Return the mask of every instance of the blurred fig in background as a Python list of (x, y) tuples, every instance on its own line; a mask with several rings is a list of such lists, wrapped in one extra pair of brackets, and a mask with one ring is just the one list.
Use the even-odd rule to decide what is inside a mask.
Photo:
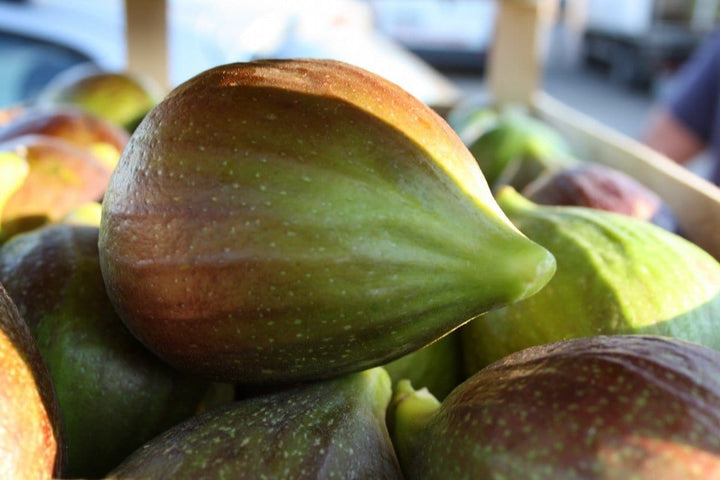
[(531, 115), (524, 107), (512, 106), (501, 109), (495, 122), (473, 141), (468, 146), (484, 174), (491, 188), (495, 192), (505, 185), (509, 185), (519, 190), (543, 173), (578, 163), (569, 144), (553, 127)]
[(547, 205), (576, 205), (616, 212), (652, 222), (671, 230), (675, 230), (671, 211), (659, 195), (632, 177), (614, 168), (591, 162), (583, 162), (572, 166), (548, 172), (524, 187), (521, 194), (535, 203)]
[(81, 109), (67, 106), (27, 108), (23, 113), (4, 125), (0, 126), (0, 143), (20, 136), (34, 134), (45, 135), (64, 139), (75, 145), (86, 148), (105, 161), (113, 169), (118, 159), (129, 138), (129, 133), (119, 126), (109, 121)]
[(133, 131), (142, 119), (162, 98), (163, 92), (150, 78), (138, 73), (123, 71), (107, 71), (88, 64), (82, 64), (63, 71), (49, 82), (39, 93), (34, 103), (39, 106), (69, 105), (78, 107), (121, 126), (129, 132)]
[(0, 242), (5, 241), (15, 234), (30, 230), (44, 224), (57, 220), (74, 208), (89, 201), (100, 201), (104, 195), (112, 170), (108, 165), (86, 149), (72, 144), (60, 138), (43, 135), (24, 135), (0, 143), (0, 152), (8, 152), (20, 156), (28, 165), (29, 169), (25, 178), (18, 188), (8, 197), (0, 213)]

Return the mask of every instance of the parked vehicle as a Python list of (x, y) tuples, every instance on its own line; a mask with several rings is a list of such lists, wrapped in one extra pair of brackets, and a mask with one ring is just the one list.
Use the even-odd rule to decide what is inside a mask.
[(634, 0), (630, 2), (623, 0), (588, 0), (583, 45), (583, 56), (587, 63), (606, 67), (612, 80), (624, 85), (648, 88), (674, 71), (687, 59), (703, 38), (714, 27), (718, 14), (718, 0)]

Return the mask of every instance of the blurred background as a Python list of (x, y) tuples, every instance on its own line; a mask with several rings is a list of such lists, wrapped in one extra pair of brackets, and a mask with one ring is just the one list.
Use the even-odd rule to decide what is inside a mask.
[[(223, 63), (273, 57), (330, 57), (354, 63), (395, 81), (428, 104), (451, 103), (459, 98), (486, 96), (486, 67), (496, 22), (497, 0), (265, 0), (261, 2), (237, 0), (167, 0), (169, 83), (174, 86), (208, 67)], [(698, 43), (716, 27), (720, 0), (556, 0), (543, 52), (542, 88), (565, 103), (630, 136), (638, 136), (654, 101), (662, 95), (673, 73), (686, 60)], [(104, 69), (119, 70), (126, 67), (125, 19), (124, 0), (0, 0), (0, 108), (30, 99), (56, 75), (74, 65), (91, 62)]]

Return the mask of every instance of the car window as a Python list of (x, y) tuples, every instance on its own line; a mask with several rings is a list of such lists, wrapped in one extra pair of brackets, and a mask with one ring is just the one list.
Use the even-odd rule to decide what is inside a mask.
[(0, 108), (16, 104), (30, 99), (56, 75), (60, 72), (74, 65), (91, 61), (87, 56), (63, 46), (23, 36), (0, 31)]

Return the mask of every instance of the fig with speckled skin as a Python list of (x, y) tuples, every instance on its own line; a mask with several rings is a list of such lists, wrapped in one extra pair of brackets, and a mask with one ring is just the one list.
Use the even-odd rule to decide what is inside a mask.
[(466, 374), (471, 374), (490, 363), (523, 348), (569, 338), (601, 334), (635, 333), (656, 334), (695, 341), (720, 350), (720, 263), (704, 250), (679, 235), (646, 221), (623, 214), (583, 206), (541, 205), (530, 201), (508, 186), (498, 194), (497, 200), (519, 229), (552, 252), (557, 261), (557, 271), (546, 287), (532, 297), (492, 311), (463, 326), (461, 333)]
[(37, 344), (15, 304), (0, 283), (0, 477), (4, 480), (49, 480), (61, 474), (64, 466), (64, 444), (58, 403), (48, 369), (41, 355)]
[[(189, 376), (170, 367), (151, 353), (127, 331), (107, 298), (99, 266), (97, 240), (99, 228), (61, 224), (43, 227), (13, 237), (0, 248), (0, 278), (29, 327), (48, 368), (56, 392), (64, 427), (67, 462), (63, 474), (77, 478), (99, 478), (146, 441), (173, 425), (197, 413), (214, 386), (206, 380)], [(227, 386), (226, 402), (233, 398), (233, 388)]]
[(554, 272), (553, 256), (520, 233), (499, 209), (475, 160), (444, 119), (396, 85), (363, 69), (332, 60), (263, 60), (219, 66), (202, 73), (171, 91), (134, 132), (114, 172), (104, 199), (99, 239), (101, 264), (110, 298), (129, 329), (154, 352), (178, 368), (238, 383), (286, 383), (323, 378), (384, 364), (432, 342), (485, 311), (522, 299), (540, 290)]
[(385, 413), (392, 394), (390, 380), (385, 370), (379, 367), (370, 370), (255, 397), (216, 408), (182, 423), (152, 440), (128, 458), (108, 476), (113, 480), (134, 480), (144, 478), (159, 480), (194, 480), (199, 478), (268, 479), (318, 480), (345, 479), (401, 480), (402, 476), (385, 422)]
[(14, 235), (60, 219), (72, 209), (89, 201), (97, 201), (102, 198), (113, 169), (87, 149), (73, 144), (61, 138), (36, 134), (27, 134), (0, 142), (0, 153), (7, 152), (20, 156), (28, 165), (27, 173), (22, 182), (0, 207), (0, 243)]
[(129, 133), (121, 127), (103, 118), (81, 109), (68, 106), (26, 108), (22, 113), (4, 125), (0, 125), (0, 143), (25, 135), (44, 135), (63, 139), (77, 146), (86, 148), (105, 162), (110, 168), (114, 168), (121, 153), (129, 138)]
[(703, 480), (720, 478), (720, 353), (699, 344), (658, 336), (619, 335), (577, 338), (530, 348), (514, 354), (481, 370), (460, 385), (441, 403), (425, 392), (405, 383), (399, 387), (394, 399), (395, 418), (393, 436), (406, 480), (504, 479), (567, 480)]

